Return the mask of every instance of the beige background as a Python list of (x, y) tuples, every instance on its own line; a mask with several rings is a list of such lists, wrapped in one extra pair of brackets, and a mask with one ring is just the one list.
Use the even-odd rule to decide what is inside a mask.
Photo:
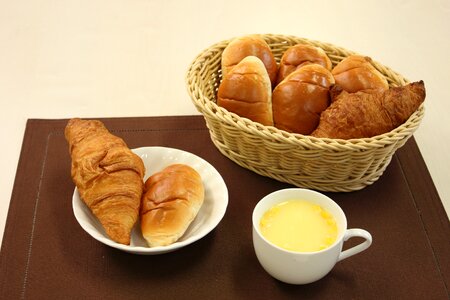
[(450, 210), (450, 189), (447, 178), (450, 173), (450, 129), (448, 119), (450, 108), (449, 72), (450, 68), (450, 0), (412, 1), (268, 1), (256, 0), (200, 1), (100, 0), (60, 1), (0, 0), (0, 135), (2, 139), (0, 162), (0, 239), (3, 231), (27, 118), (109, 117), (198, 114), (187, 94), (184, 81), (186, 69), (196, 54), (215, 42), (250, 33), (269, 33), (288, 34), (332, 43), (372, 57), (413, 81), (422, 79), (426, 82), (427, 93), (425, 118), (415, 136), (448, 214)]

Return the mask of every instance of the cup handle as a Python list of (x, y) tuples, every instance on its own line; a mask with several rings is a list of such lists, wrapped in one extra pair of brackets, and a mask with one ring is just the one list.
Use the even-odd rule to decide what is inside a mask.
[(354, 255), (359, 253), (365, 250), (370, 246), (372, 242), (372, 238), (371, 234), (367, 231), (362, 229), (347, 229), (344, 235), (344, 241), (346, 241), (350, 238), (355, 237), (361, 237), (365, 239), (365, 241), (355, 246), (340, 253), (338, 260), (339, 261), (340, 261)]

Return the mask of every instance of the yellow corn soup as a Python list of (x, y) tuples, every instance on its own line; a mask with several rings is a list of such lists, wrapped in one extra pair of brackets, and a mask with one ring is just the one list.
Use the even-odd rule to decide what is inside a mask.
[(274, 244), (287, 250), (299, 252), (310, 252), (319, 251), (328, 247), (334, 243), (337, 237), (337, 226), (334, 217), (320, 206), (310, 202), (302, 200), (288, 200), (274, 206), (264, 213), (260, 221), (260, 231), (265, 238)]

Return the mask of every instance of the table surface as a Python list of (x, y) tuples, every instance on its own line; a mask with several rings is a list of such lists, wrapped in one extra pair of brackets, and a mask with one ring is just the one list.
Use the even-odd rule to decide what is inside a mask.
[(255, 1), (127, 1), (123, 0), (41, 1), (37, 2), (0, 0), (0, 99), (2, 106), (0, 113), (0, 135), (6, 138), (2, 143), (0, 162), (2, 173), (0, 177), (0, 238), (2, 238), (26, 123), (28, 118), (113, 117), (181, 115), (198, 114), (186, 91), (184, 76), (189, 64), (198, 53), (215, 42), (250, 33), (267, 33), (288, 34), (331, 43), (370, 56), (395, 70), (410, 80), (424, 80), (427, 88), (426, 110), (425, 117), (415, 137), (448, 214), (450, 210), (450, 187), (447, 183), (450, 172), (450, 133), (448, 122), (442, 113), (450, 110), (450, 89), (446, 88), (450, 63), (450, 0), (414, 1)]
[[(174, 252), (153, 256), (133, 255), (102, 244), (84, 232), (73, 216), (72, 199), (74, 185), (70, 177), (70, 158), (63, 132), (68, 120), (29, 120), (27, 124), (0, 255), (0, 290), (4, 299), (104, 299), (137, 299), (145, 295), (157, 299), (175, 299), (187, 293), (191, 299), (348, 299), (446, 299), (450, 291), (450, 223), (413, 138), (397, 151), (382, 177), (372, 185), (353, 193), (325, 193), (340, 205), (346, 215), (349, 228), (364, 228), (373, 236), (373, 244), (364, 252), (339, 262), (327, 276), (312, 284), (295, 286), (281, 283), (267, 274), (257, 261), (252, 242), (251, 216), (256, 203), (265, 195), (290, 185), (257, 174), (239, 166), (220, 153), (211, 141), (202, 116), (178, 116), (173, 117), (122, 118), (102, 119), (111, 131), (124, 139), (131, 148), (140, 147), (144, 139), (148, 146), (171, 147), (191, 152), (208, 161), (221, 175), (227, 185), (229, 200), (225, 216), (214, 230), (198, 241)], [(355, 238), (344, 242), (344, 249), (354, 246), (362, 240)], [(218, 201), (207, 188), (204, 195), (211, 201)]]

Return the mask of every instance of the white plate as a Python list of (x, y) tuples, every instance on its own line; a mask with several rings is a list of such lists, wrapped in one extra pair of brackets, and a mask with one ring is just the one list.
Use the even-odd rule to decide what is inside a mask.
[(146, 169), (145, 180), (151, 175), (161, 170), (170, 164), (179, 163), (188, 165), (195, 169), (201, 176), (205, 189), (205, 195), (204, 202), (198, 214), (185, 233), (177, 242), (168, 246), (148, 247), (141, 233), (139, 222), (134, 227), (131, 234), (131, 242), (129, 246), (116, 243), (107, 236), (103, 228), (97, 218), (92, 214), (90, 210), (80, 198), (77, 188), (76, 187), (73, 196), (73, 209), (75, 217), (83, 229), (95, 239), (107, 245), (130, 253), (150, 255), (166, 253), (176, 250), (192, 243), (202, 238), (216, 227), (224, 216), (228, 203), (228, 191), (225, 182), (219, 173), (213, 166), (203, 159), (191, 153), (177, 149), (162, 147), (143, 147), (131, 150), (142, 158)]

